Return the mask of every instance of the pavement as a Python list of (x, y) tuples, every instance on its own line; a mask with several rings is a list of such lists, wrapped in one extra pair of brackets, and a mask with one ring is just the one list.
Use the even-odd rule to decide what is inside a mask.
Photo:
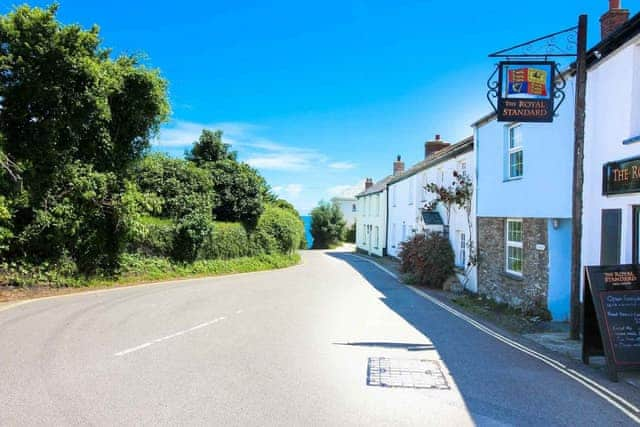
[(482, 425), (493, 426), (518, 425), (634, 425), (638, 421), (640, 397), (622, 384), (604, 385), (580, 377), (580, 368), (562, 360), (546, 359), (524, 349), (506, 337), (487, 330), (425, 294), (404, 285), (367, 260), (339, 251), (304, 251), (302, 264), (288, 269), (216, 278), (191, 280), (38, 300), (0, 310), (0, 425), (330, 425)]

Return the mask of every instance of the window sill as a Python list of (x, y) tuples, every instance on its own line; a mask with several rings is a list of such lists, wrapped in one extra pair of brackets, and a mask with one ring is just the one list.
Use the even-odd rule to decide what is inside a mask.
[(512, 280), (519, 281), (524, 281), (524, 279), (522, 275), (519, 275), (505, 271), (504, 271), (500, 274), (504, 277), (508, 278)]
[(629, 145), (631, 144), (640, 142), (640, 135), (639, 135), (632, 137), (622, 141), (623, 145)]
[(523, 179), (523, 176), (519, 176), (521, 177), (504, 178), (503, 181), (503, 183), (507, 182), (518, 181)]

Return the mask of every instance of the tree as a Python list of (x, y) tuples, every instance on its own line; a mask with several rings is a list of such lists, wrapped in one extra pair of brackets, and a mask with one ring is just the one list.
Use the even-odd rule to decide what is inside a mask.
[(311, 225), (311, 233), (314, 239), (313, 244), (313, 249), (320, 249), (329, 248), (338, 244), (343, 240), (345, 232), (346, 223), (340, 210), (336, 205), (326, 202), (320, 202), (318, 206), (311, 211), (312, 222)]
[(435, 194), (435, 198), (430, 201), (427, 205), (427, 209), (435, 209), (438, 204), (442, 204), (446, 212), (446, 225), (448, 229), (452, 207), (455, 206), (463, 210), (466, 216), (469, 233), (469, 237), (466, 244), (467, 248), (468, 258), (467, 264), (464, 272), (465, 280), (462, 284), (464, 288), (469, 281), (471, 271), (477, 263), (475, 251), (475, 244), (472, 238), (473, 234), (472, 202), (473, 198), (473, 185), (471, 179), (464, 172), (460, 172), (453, 170), (453, 176), (454, 180), (450, 186), (444, 186), (433, 183), (429, 183), (424, 187), (427, 191)]
[(200, 166), (207, 162), (215, 162), (225, 160), (237, 161), (237, 153), (234, 151), (230, 151), (230, 144), (222, 143), (222, 130), (211, 131), (204, 129), (198, 141), (194, 143), (192, 149), (187, 155), (187, 159), (194, 162)]
[(0, 159), (3, 169), (9, 173), (19, 171), (20, 183), (10, 190), (2, 183), (3, 193), (11, 192), (12, 231), (14, 235), (10, 252), (14, 255), (25, 254), (37, 260), (57, 258), (69, 253), (84, 272), (115, 269), (118, 256), (123, 247), (124, 228), (119, 205), (128, 191), (125, 180), (127, 170), (147, 149), (153, 136), (169, 113), (165, 80), (161, 78), (158, 71), (145, 68), (137, 57), (123, 56), (112, 60), (109, 51), (101, 47), (98, 28), (84, 29), (77, 25), (62, 25), (56, 18), (58, 5), (46, 9), (21, 6), (0, 18), (0, 132), (3, 136), (0, 146), (5, 155)]
[(256, 224), (258, 219), (264, 210), (265, 195), (269, 190), (263, 177), (259, 175), (257, 171), (245, 163), (239, 163), (231, 159), (208, 163), (207, 167), (210, 171), (219, 202), (213, 211), (217, 220), (231, 222), (240, 221), (252, 229)]
[(147, 194), (149, 199), (158, 198), (159, 205), (157, 210), (152, 209), (149, 213), (159, 217), (177, 220), (195, 211), (207, 212), (210, 218), (217, 203), (217, 199), (212, 178), (210, 172), (197, 166), (193, 163), (185, 160), (170, 158), (163, 154), (155, 153), (147, 156), (135, 165), (131, 173), (131, 179), (135, 180), (142, 193)]

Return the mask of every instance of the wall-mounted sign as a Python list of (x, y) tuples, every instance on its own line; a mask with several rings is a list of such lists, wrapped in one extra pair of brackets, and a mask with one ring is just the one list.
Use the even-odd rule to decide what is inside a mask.
[(619, 194), (640, 192), (640, 156), (635, 158), (627, 159), (614, 162), (610, 162), (604, 165), (603, 170), (603, 195), (610, 195)]
[(585, 278), (583, 324), (583, 341), (582, 356), (584, 363), (589, 363), (590, 356), (602, 355), (606, 357), (608, 374), (612, 381), (617, 381), (617, 372), (623, 370), (640, 369), (640, 265), (636, 264), (628, 265), (602, 266), (585, 267)]
[(555, 70), (555, 63), (551, 62), (534, 61), (504, 62), (498, 64), (498, 94), (497, 111), (498, 121), (509, 122), (552, 122), (554, 114)]

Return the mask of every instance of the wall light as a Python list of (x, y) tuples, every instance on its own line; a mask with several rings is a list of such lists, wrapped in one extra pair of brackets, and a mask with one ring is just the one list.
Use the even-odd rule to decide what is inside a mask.
[(560, 225), (560, 223), (559, 219), (553, 217), (552, 222), (553, 229), (558, 229)]

